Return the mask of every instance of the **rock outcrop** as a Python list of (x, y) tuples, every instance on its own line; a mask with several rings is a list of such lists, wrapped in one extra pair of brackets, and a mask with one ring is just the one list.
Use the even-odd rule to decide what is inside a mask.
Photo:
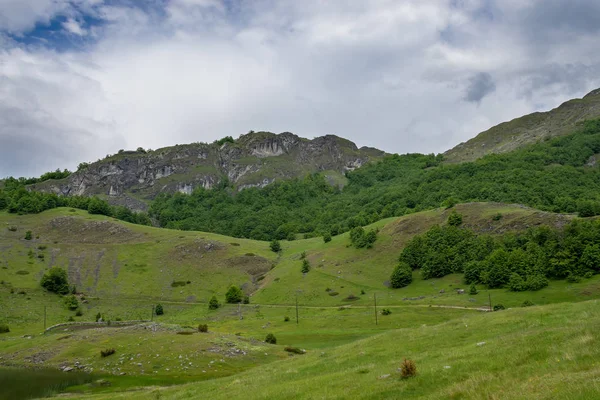
[(288, 132), (277, 134), (266, 132), (250, 132), (234, 141), (217, 144), (195, 143), (164, 148), (153, 151), (123, 151), (91, 164), (64, 179), (47, 181), (31, 186), (33, 190), (50, 191), (61, 195), (106, 196), (112, 204), (123, 205), (134, 210), (142, 210), (147, 207), (146, 202), (162, 192), (179, 192), (189, 194), (196, 188), (201, 187), (209, 189), (227, 181), (239, 190), (250, 187), (262, 187), (277, 180), (294, 178), (321, 171), (343, 174), (385, 154), (377, 149), (359, 148), (350, 141), (331, 135), (308, 140)]

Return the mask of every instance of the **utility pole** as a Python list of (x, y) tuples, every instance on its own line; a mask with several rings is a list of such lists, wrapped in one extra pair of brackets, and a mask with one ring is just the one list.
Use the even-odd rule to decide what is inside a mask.
[(299, 324), (298, 307), (298, 296), (296, 293), (296, 319), (297, 325)]
[(374, 292), (374, 303), (375, 317), (376, 325), (378, 325), (378, 321), (377, 308), (376, 295)]
[(47, 316), (46, 310), (47, 308), (45, 304), (44, 306), (44, 332), (46, 329), (46, 314)]
[(492, 294), (488, 293), (489, 299), (489, 310), (490, 312), (493, 311), (492, 308), (491, 295)]
[(155, 307), (153, 304), (151, 307), (151, 321), (152, 323), (153, 319)]

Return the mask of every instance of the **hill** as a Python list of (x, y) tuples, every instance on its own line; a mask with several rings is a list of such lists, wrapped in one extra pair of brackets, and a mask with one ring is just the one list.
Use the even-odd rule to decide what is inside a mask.
[(479, 134), (474, 138), (460, 144), (444, 153), (444, 159), (448, 162), (453, 163), (471, 161), (489, 154), (509, 152), (518, 148), (550, 138), (569, 134), (583, 121), (600, 117), (600, 89), (596, 89), (580, 99), (573, 99), (548, 112), (537, 112), (499, 124)]
[(146, 210), (146, 202), (160, 193), (190, 193), (196, 188), (212, 188), (231, 184), (237, 189), (252, 187), (263, 187), (277, 180), (301, 177), (311, 173), (325, 171), (333, 183), (338, 183), (345, 173), (384, 155), (382, 151), (366, 147), (359, 149), (354, 143), (333, 135), (329, 135), (308, 140), (288, 132), (277, 134), (266, 132), (250, 132), (234, 140), (230, 136), (212, 144), (196, 143), (163, 148), (155, 150), (120, 151), (116, 154), (91, 164), (82, 163), (78, 171), (63, 179), (49, 180), (32, 185), (30, 189), (66, 195), (103, 196), (112, 204), (124, 205), (131, 209)]
[[(154, 388), (135, 393), (102, 395), (89, 397), (95, 399), (145, 399), (153, 397), (164, 399), (234, 398), (257, 399), (295, 398), (300, 399), (326, 398), (331, 399), (395, 399), (399, 398), (422, 399), (549, 399), (594, 399), (600, 389), (596, 381), (600, 373), (600, 367), (596, 361), (600, 353), (596, 344), (599, 340), (600, 314), (597, 300), (575, 304), (566, 304), (516, 309), (496, 313), (472, 315), (441, 324), (393, 330), (323, 352), (317, 351), (260, 367), (229, 378), (164, 389)], [(417, 374), (414, 378), (401, 379), (398, 369), (405, 357), (416, 361)]]

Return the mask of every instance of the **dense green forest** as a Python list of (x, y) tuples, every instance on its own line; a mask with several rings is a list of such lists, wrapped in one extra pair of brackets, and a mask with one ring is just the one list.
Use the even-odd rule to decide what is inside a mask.
[(459, 202), (488, 201), (523, 204), (552, 212), (578, 212), (582, 217), (600, 214), (600, 170), (585, 166), (591, 156), (600, 152), (600, 121), (594, 120), (585, 123), (577, 133), (529, 146), (510, 153), (487, 156), (474, 162), (452, 165), (442, 164), (442, 156), (414, 154), (388, 156), (379, 162), (365, 166), (347, 174), (349, 184), (342, 190), (328, 185), (323, 177), (317, 174), (300, 179), (274, 183), (264, 188), (249, 188), (233, 196), (230, 188), (225, 187), (215, 190), (196, 189), (191, 195), (177, 194), (162, 194), (151, 204), (150, 213), (163, 227), (219, 232), (227, 235), (257, 239), (293, 239), (297, 234), (318, 235), (329, 233), (333, 235), (385, 218), (453, 204)]
[(466, 284), (483, 284), (491, 288), (505, 287), (513, 291), (538, 290), (548, 285), (548, 279), (566, 279), (573, 282), (600, 272), (600, 221), (576, 220), (561, 230), (553, 229), (546, 226), (528, 229), (525, 233), (505, 234), (501, 236), (477, 235), (471, 231), (452, 224), (449, 219), (449, 224), (444, 226), (434, 226), (426, 233), (412, 238), (400, 255), (400, 262), (392, 276), (391, 282), (393, 287), (402, 287), (410, 283), (410, 279), (395, 279), (407, 270), (419, 269), (424, 279), (439, 278), (452, 273), (464, 273)]
[[(443, 163), (443, 156), (415, 154), (394, 155), (347, 173), (348, 184), (342, 189), (329, 185), (321, 174), (315, 174), (299, 179), (277, 182), (262, 188), (248, 188), (237, 193), (224, 181), (217, 189), (207, 190), (199, 187), (190, 195), (178, 193), (160, 195), (151, 203), (149, 214), (160, 226), (177, 229), (206, 231), (261, 240), (284, 239), (291, 240), (299, 236), (335, 235), (386, 217), (397, 216), (442, 206), (450, 206), (459, 202), (487, 201), (523, 204), (552, 212), (576, 212), (583, 216), (600, 215), (600, 170), (586, 165), (591, 156), (600, 153), (600, 120), (586, 121), (575, 134), (544, 141), (509, 153), (489, 155), (473, 162), (451, 165)], [(58, 206), (67, 206), (88, 209), (90, 200), (76, 197), (66, 198), (54, 195), (30, 192), (25, 189), (25, 181), (9, 178), (0, 192), (0, 209), (7, 209), (12, 212), (31, 213)], [(101, 213), (133, 222), (149, 223), (147, 216), (102, 204)], [(103, 200), (94, 199), (95, 206)]]

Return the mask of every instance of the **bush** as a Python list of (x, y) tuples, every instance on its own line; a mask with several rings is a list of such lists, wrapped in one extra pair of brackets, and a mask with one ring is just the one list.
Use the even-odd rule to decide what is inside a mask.
[(311, 267), (309, 262), (307, 259), (303, 259), (302, 261), (302, 265), (301, 272), (303, 273), (307, 273), (310, 271)]
[(265, 342), (271, 344), (276, 344), (277, 342), (277, 340), (275, 336), (271, 333), (267, 334), (267, 335), (265, 339)]
[(534, 306), (534, 303), (530, 302), (532, 301), (527, 300), (525, 301), (521, 304), (521, 307), (527, 307)]
[(243, 298), (243, 294), (242, 290), (238, 287), (232, 284), (226, 293), (226, 302), (229, 303), (238, 303), (242, 302)]
[(217, 298), (213, 295), (209, 302), (209, 310), (215, 310), (219, 308), (221, 306)]
[(536, 291), (548, 286), (549, 283), (547, 278), (544, 276), (540, 274), (536, 274), (536, 275), (529, 276), (526, 282), (527, 290), (534, 291)]
[(74, 316), (69, 316), (68, 320), (66, 321), (70, 322), (74, 322), (75, 321), (73, 317)]
[(392, 288), (400, 288), (404, 287), (408, 285), (412, 282), (412, 270), (407, 263), (402, 262), (396, 266), (392, 274), (390, 279), (390, 283)]
[(3, 333), (9, 333), (10, 331), (10, 330), (7, 324), (0, 324), (0, 334)]
[(158, 315), (163, 315), (164, 313), (163, 306), (161, 304), (157, 304), (155, 308), (155, 313), (158, 317)]
[(97, 322), (101, 322), (99, 321), (103, 318), (102, 317), (100, 312), (99, 311), (96, 315), (95, 320)]
[(390, 309), (382, 309), (381, 314), (384, 315), (391, 315), (391, 313), (392, 313)]
[(271, 240), (270, 247), (271, 251), (277, 253), (281, 251), (281, 246), (279, 241), (277, 240), (273, 240), (272, 242)]
[(289, 322), (290, 321), (290, 317), (289, 316), (285, 316), (284, 318), (284, 322)]
[(339, 294), (339, 293), (335, 291), (329, 291), (329, 295), (333, 297), (334, 296), (340, 295)]
[(502, 219), (503, 215), (500, 213), (498, 213), (496, 214), (492, 217), (493, 222), (494, 221), (500, 221), (498, 220)]
[(245, 295), (243, 299), (243, 304), (249, 304), (250, 302), (250, 297), (247, 295)]
[(12, 226), (8, 227), (8, 230), (12, 232), (16, 232), (17, 231), (17, 227), (15, 226)]
[(366, 293), (363, 288), (362, 290), (361, 288), (361, 295), (365, 295)]
[(324, 243), (327, 243), (331, 241), (332, 239), (332, 238), (331, 234), (327, 233), (323, 236), (323, 239)]
[(404, 359), (400, 367), (401, 374), (402, 378), (407, 378), (416, 376), (417, 373), (416, 364), (413, 360), (409, 359)]
[(496, 311), (505, 310), (505, 307), (501, 304), (497, 304), (493, 306), (493, 311)]
[(454, 211), (449, 215), (448, 220), (448, 225), (453, 226), (459, 226), (462, 224), (463, 220), (462, 215), (458, 213), (455, 211)]
[(516, 273), (512, 273), (509, 280), (508, 285), (509, 290), (516, 292), (519, 292), (527, 290), (527, 286), (526, 282), (520, 275)]
[(76, 310), (79, 306), (79, 303), (77, 299), (74, 295), (70, 295), (70, 296), (65, 297), (64, 303), (67, 308), (72, 311)]
[(75, 315), (79, 317), (84, 315), (83, 314), (83, 313), (81, 309), (77, 309), (76, 313)]
[(350, 232), (351, 245), (357, 248), (372, 248), (377, 238), (378, 230), (374, 229), (367, 232), (363, 228), (359, 226), (352, 229)]
[(478, 291), (474, 283), (472, 284), (471, 285), (469, 291), (469, 295), (477, 295), (478, 293)]
[(115, 354), (116, 350), (114, 348), (110, 348), (110, 349), (101, 350), (100, 353), (102, 358), (107, 357), (113, 354)]
[(186, 282), (184, 281), (174, 281), (171, 283), (171, 287), (182, 287), (186, 285)]
[(354, 301), (359, 299), (361, 298), (353, 294), (351, 294), (347, 296), (344, 300), (349, 301)]
[(306, 257), (307, 256), (306, 251), (303, 251), (300, 255), (300, 259), (304, 260)]
[(208, 325), (206, 324), (199, 324), (198, 327), (198, 332), (204, 333), (208, 332)]
[(588, 271), (584, 274), (584, 278), (587, 279), (589, 279), (593, 277), (594, 273), (592, 271)]
[(286, 351), (290, 353), (297, 354), (304, 354), (306, 353), (305, 350), (295, 347), (287, 346), (283, 349)]
[(59, 294), (65, 294), (69, 293), (69, 287), (68, 282), (67, 273), (64, 269), (57, 267), (53, 267), (45, 273), (41, 280), (41, 286), (47, 290)]
[(26, 231), (26, 233), (24, 237), (25, 240), (32, 240), (32, 231)]
[(566, 280), (570, 283), (578, 283), (581, 281), (581, 277), (573, 273), (569, 273)]

